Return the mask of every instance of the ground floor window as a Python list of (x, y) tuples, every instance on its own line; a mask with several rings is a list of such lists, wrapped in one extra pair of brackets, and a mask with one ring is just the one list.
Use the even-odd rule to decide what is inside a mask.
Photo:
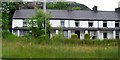
[(26, 33), (26, 31), (24, 30), (20, 30), (20, 36), (24, 36)]
[(66, 37), (67, 39), (68, 35), (68, 31), (63, 31), (64, 33), (64, 37)]
[(116, 39), (119, 39), (119, 31), (116, 31)]
[(13, 34), (18, 35), (18, 34), (17, 30), (13, 30)]

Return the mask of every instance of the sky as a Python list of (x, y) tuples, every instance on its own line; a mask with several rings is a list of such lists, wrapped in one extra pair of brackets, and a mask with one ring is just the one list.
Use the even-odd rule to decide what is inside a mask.
[[(115, 8), (117, 8), (118, 7), (118, 2), (120, 2), (120, 0), (67, 0), (67, 1), (73, 1), (73, 2), (77, 2), (85, 5), (91, 9), (93, 8), (93, 6), (95, 6), (95, 5), (98, 7), (98, 10), (102, 10), (102, 11), (115, 11)], [(27, 1), (35, 1), (35, 0), (27, 0)], [(43, 1), (43, 0), (39, 0), (39, 1)], [(22, 0), (25, 1), (25, 0)], [(49, 1), (51, 1), (49, 0)], [(47, 1), (48, 1), (48, 0)], [(119, 4), (120, 5), (120, 4)]]

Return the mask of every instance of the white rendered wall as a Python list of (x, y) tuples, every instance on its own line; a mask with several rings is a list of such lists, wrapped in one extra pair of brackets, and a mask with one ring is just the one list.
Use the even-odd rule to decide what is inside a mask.
[(103, 26), (103, 21), (99, 21), (99, 28), (102, 28)]
[(65, 20), (65, 27), (69, 27), (69, 20)]
[(97, 28), (98, 26), (98, 21), (93, 21), (93, 27)]
[(12, 22), (12, 28), (17, 27), (23, 27), (23, 20), (21, 19), (13, 19)]

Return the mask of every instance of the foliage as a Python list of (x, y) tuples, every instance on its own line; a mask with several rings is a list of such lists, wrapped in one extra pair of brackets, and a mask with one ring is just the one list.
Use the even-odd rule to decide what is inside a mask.
[(47, 8), (50, 9), (57, 9), (70, 10), (90, 10), (88, 7), (82, 4), (74, 2), (58, 2), (54, 3), (47, 3)]
[(84, 37), (84, 39), (90, 39), (90, 35), (89, 34), (85, 34)]
[(15, 10), (15, 3), (13, 2), (2, 2), (2, 27), (5, 31), (6, 30), (10, 29), (11, 20)]
[(41, 10), (37, 8), (35, 8), (36, 12), (36, 14), (32, 16), (33, 17), (27, 20), (30, 28), (29, 30), (31, 31), (32, 35), (32, 36), (37, 37), (39, 37), (45, 33), (44, 26), (43, 27), (45, 20), (46, 17), (46, 23), (47, 33), (48, 33), (50, 29), (50, 25), (49, 18), (50, 17), (49, 14), (45, 13)]
[(72, 10), (80, 10), (80, 7), (73, 7)]
[(68, 7), (68, 3), (66, 2), (57, 2), (55, 3), (51, 3), (47, 5), (47, 8), (50, 9), (66, 9)]
[(74, 39), (78, 38), (78, 35), (77, 34), (73, 34), (72, 33), (71, 38)]

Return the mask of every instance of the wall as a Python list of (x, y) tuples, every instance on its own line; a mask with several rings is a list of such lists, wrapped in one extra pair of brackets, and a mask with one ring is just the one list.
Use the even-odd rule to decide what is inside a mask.
[[(75, 20), (65, 20), (65, 27), (69, 27), (69, 21), (70, 23), (70, 27), (75, 27)], [(51, 25), (52, 27), (56, 27), (60, 26), (60, 20), (50, 20)], [(102, 28), (103, 26), (103, 21), (98, 21), (100, 22), (96, 21), (93, 21), (93, 27), (97, 28), (99, 24), (99, 28)], [(88, 21), (79, 21), (79, 27), (86, 28), (88, 28)], [(107, 21), (107, 27), (110, 28), (114, 28), (115, 26), (115, 22), (113, 21)]]

